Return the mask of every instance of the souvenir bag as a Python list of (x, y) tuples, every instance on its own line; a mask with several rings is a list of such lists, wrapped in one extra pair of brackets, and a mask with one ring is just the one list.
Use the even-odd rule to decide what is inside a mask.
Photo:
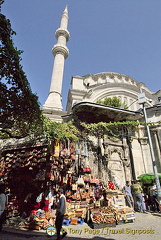
[(66, 192), (66, 196), (69, 197), (70, 197), (72, 193), (71, 192), (70, 190)]
[(95, 184), (98, 185), (99, 185), (100, 182), (99, 179), (95, 178)]
[(72, 160), (75, 160), (76, 157), (75, 150), (74, 142), (71, 142), (70, 145), (70, 156)]
[(80, 187), (84, 187), (85, 185), (83, 178), (78, 178), (77, 183), (78, 186)]
[(80, 193), (76, 193), (76, 200), (79, 201), (80, 199)]
[(70, 144), (69, 139), (68, 141), (67, 139), (65, 144), (66, 148), (64, 149), (66, 157), (67, 158), (71, 157), (70, 156)]
[(91, 184), (95, 184), (95, 179), (92, 175), (90, 181)]
[(83, 170), (87, 173), (91, 173), (91, 168), (88, 166)]
[(53, 181), (54, 181), (54, 177), (53, 170), (51, 170), (50, 180)]
[(86, 183), (90, 182), (90, 178), (88, 176), (84, 176), (83, 178), (85, 183)]
[(49, 179), (50, 179), (51, 175), (51, 167), (49, 165), (46, 169), (46, 178)]
[(66, 158), (68, 156), (68, 152), (67, 145), (66, 141), (65, 141), (61, 143), (61, 150), (60, 155), (62, 158)]
[(75, 200), (76, 200), (76, 195), (72, 195), (72, 199)]
[(72, 184), (72, 190), (75, 191), (77, 190), (77, 185), (76, 184)]

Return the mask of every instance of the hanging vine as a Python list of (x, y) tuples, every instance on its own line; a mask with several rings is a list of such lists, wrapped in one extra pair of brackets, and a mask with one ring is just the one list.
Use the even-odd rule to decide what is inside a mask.
[[(111, 122), (107, 123), (105, 122), (93, 123), (87, 124), (83, 122), (80, 123), (80, 124), (83, 129), (83, 131), (87, 132), (87, 133), (95, 136), (102, 135), (100, 136), (106, 135), (110, 135), (114, 137), (119, 137), (120, 135), (115, 133), (124, 130), (128, 130), (135, 131), (139, 125), (141, 125), (145, 126), (145, 122), (139, 123), (141, 122), (135, 121), (125, 121), (123, 122)], [(152, 123), (149, 124), (152, 125)]]

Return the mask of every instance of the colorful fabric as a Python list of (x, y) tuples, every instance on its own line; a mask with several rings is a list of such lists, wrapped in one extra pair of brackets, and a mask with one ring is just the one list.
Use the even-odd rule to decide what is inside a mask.
[(54, 157), (59, 157), (60, 149), (60, 141), (58, 139), (55, 144), (54, 155)]
[(108, 183), (108, 185), (109, 189), (114, 190), (114, 183), (111, 181), (106, 182)]
[(44, 211), (47, 212), (49, 211), (49, 200), (45, 200), (44, 204), (45, 204), (43, 208)]

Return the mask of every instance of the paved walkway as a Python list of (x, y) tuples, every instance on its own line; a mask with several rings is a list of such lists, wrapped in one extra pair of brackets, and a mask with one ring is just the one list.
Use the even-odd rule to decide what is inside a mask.
[[(140, 213), (136, 213), (136, 219), (134, 223), (130, 223), (119, 225), (113, 228), (103, 229), (90, 229), (87, 224), (79, 225), (70, 225), (67, 227), (65, 227), (68, 233), (64, 240), (78, 240), (83, 239), (88, 240), (86, 239), (101, 240), (105, 239), (112, 240), (149, 240), (156, 240), (160, 239), (161, 233), (161, 214), (157, 214), (146, 213), (148, 214)], [(0, 236), (0, 240), (23, 240), (27, 239), (36, 240), (43, 240), (50, 239), (55, 240), (56, 236), (51, 237), (47, 235), (45, 230), (36, 231), (28, 230), (20, 230), (5, 228), (4, 229)]]

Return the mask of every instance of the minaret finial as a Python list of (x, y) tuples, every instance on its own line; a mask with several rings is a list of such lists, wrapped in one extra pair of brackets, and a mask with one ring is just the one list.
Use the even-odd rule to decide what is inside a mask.
[(67, 29), (68, 23), (68, 18), (69, 20), (68, 13), (68, 6), (67, 4), (62, 15), (61, 19), (60, 28), (65, 29)]
[(64, 12), (68, 12), (68, 5), (66, 5)]

